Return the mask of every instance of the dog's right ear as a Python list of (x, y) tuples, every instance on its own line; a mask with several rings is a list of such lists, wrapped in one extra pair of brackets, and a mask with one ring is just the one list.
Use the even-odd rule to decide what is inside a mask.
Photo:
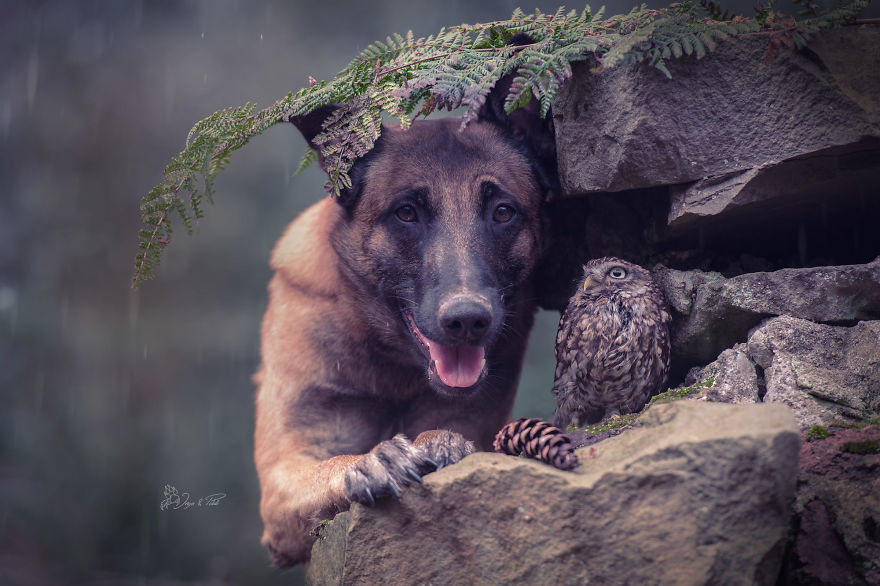
[[(289, 121), (300, 131), (310, 147), (317, 153), (318, 163), (324, 171), (328, 172), (323, 155), (314, 140), (323, 130), (323, 124), (331, 115), (342, 107), (336, 104), (329, 104), (319, 107), (307, 114), (299, 116), (290, 116)], [(357, 160), (348, 173), (352, 183), (352, 188), (343, 191), (334, 199), (348, 209), (354, 203), (361, 189), (364, 178), (366, 167), (362, 158)]]
[[(551, 112), (544, 119), (540, 115), (540, 106), (537, 99), (533, 99), (527, 104), (508, 114), (505, 110), (505, 101), (517, 74), (511, 73), (500, 79), (488, 95), (479, 113), (479, 119), (490, 121), (507, 129), (515, 139), (525, 146), (533, 155), (536, 173), (547, 194), (558, 193), (559, 185), (556, 154), (555, 133)], [(528, 34), (518, 33), (511, 38), (508, 44), (514, 46), (531, 45), (534, 41)]]

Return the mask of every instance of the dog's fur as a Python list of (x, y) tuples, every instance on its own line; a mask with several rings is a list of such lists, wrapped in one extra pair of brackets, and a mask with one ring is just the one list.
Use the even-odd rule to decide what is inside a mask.
[[(401, 488), (439, 467), (455, 462), (476, 449), (489, 449), (494, 433), (508, 420), (535, 307), (531, 274), (545, 247), (546, 229), (542, 203), (555, 170), (550, 130), (531, 112), (507, 118), (493, 93), (479, 119), (459, 132), (459, 119), (415, 122), (409, 130), (386, 127), (375, 148), (352, 169), (353, 187), (337, 202), (327, 199), (312, 206), (290, 225), (272, 253), (271, 263), (276, 272), (269, 286), (270, 298), (262, 329), (262, 365), (255, 378), (258, 384), (255, 459), (262, 490), (261, 512), (265, 525), (263, 540), (277, 565), (285, 566), (307, 561), (314, 537), (309, 536), (316, 523), (357, 502), (371, 504), (376, 498), (399, 493)], [(311, 142), (329, 108), (293, 121)]]

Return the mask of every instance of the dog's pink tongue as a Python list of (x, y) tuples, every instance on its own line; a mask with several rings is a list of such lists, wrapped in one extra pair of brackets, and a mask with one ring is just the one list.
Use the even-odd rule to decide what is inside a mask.
[(444, 384), (450, 387), (469, 387), (474, 385), (478, 380), (483, 369), (485, 352), (483, 347), (462, 345), (458, 346), (443, 345), (432, 341), (428, 343), (431, 359), (435, 365), (437, 373)]

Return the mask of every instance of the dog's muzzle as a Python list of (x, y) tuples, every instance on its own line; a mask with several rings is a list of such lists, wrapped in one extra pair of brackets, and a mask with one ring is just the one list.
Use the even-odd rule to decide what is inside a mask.
[[(410, 312), (404, 310), (403, 312), (409, 327), (420, 346), (429, 359), (429, 375), (438, 377), (445, 386), (455, 388), (467, 388), (476, 385), (484, 375), (486, 370), (485, 347), (480, 345), (471, 345), (466, 343), (454, 344), (444, 344), (430, 339), (421, 332)], [(484, 327), (469, 322), (465, 323), (460, 316), (458, 324), (450, 323), (449, 327), (464, 334), (455, 338), (466, 340), (466, 332), (476, 327)]]

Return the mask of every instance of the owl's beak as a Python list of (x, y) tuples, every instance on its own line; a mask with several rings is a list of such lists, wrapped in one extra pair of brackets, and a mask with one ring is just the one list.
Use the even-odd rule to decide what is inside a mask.
[(591, 278), (592, 277), (587, 276), (584, 282), (583, 289), (585, 291), (590, 288), (594, 284)]

